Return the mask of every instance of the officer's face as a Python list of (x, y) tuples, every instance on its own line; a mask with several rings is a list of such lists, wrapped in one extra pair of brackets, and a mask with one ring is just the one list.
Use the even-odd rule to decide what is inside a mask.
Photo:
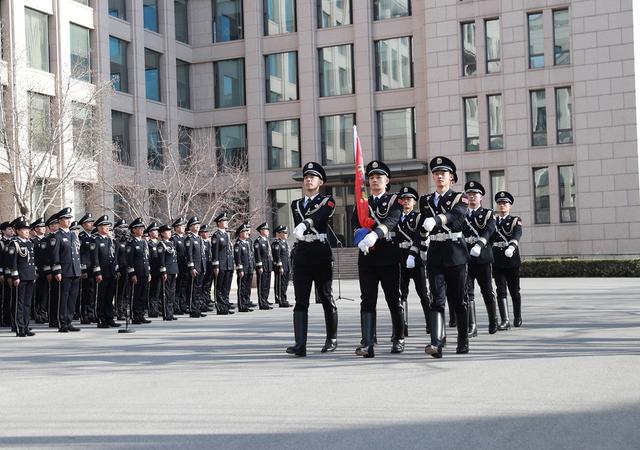
[(439, 171), (432, 172), (432, 179), (436, 187), (436, 188), (440, 188), (449, 187), (453, 179), (451, 172), (441, 170), (437, 170)]
[(250, 232), (248, 231), (244, 231), (240, 233), (240, 238), (241, 240), (245, 240), (248, 239)]
[(483, 197), (480, 193), (474, 192), (467, 192), (467, 194), (469, 201), (469, 206), (474, 209), (477, 208), (481, 204)]
[(179, 234), (183, 234), (184, 232), (184, 226), (180, 225), (174, 228), (176, 233)]
[(205, 240), (209, 238), (209, 232), (207, 231), (203, 231), (199, 233), (200, 237)]
[(49, 226), (49, 231), (53, 233), (55, 233), (59, 228), (59, 223), (55, 223), (50, 225)]
[(110, 229), (109, 225), (100, 225), (97, 227), (100, 235), (107, 236), (110, 230)]
[(506, 215), (510, 212), (511, 206), (511, 204), (507, 202), (499, 202), (495, 205), (497, 205), (498, 212), (504, 215)]
[(149, 237), (152, 239), (157, 239), (158, 237), (158, 231), (156, 230), (154, 230), (149, 232)]
[(45, 232), (45, 227), (43, 226), (37, 226), (39, 227), (35, 227), (34, 230), (36, 234), (36, 235), (40, 236), (44, 234)]
[(163, 240), (169, 240), (171, 237), (171, 231), (169, 230), (165, 231), (164, 231), (161, 233), (160, 234)]
[(144, 233), (144, 228), (142, 227), (136, 227), (131, 230), (131, 234), (136, 237), (142, 237)]
[(303, 180), (303, 183), (305, 190), (312, 191), (314, 191), (320, 188), (323, 184), (323, 182), (320, 177), (313, 175), (306, 175)]
[(91, 232), (92, 228), (93, 230), (93, 226), (94, 222), (92, 220), (91, 222), (87, 222), (82, 224), (83, 229), (88, 232)]
[(199, 231), (200, 225), (198, 224), (195, 224), (191, 225), (190, 228), (189, 228), (191, 232), (197, 234)]
[(410, 197), (404, 197), (399, 200), (400, 202), (403, 206), (405, 210), (413, 210), (415, 206), (416, 202), (414, 198)]
[(29, 228), (20, 228), (16, 230), (19, 237), (23, 239), (28, 239), (30, 230)]
[(227, 230), (229, 222), (227, 220), (223, 220), (218, 222), (217, 221), (217, 225), (219, 229)]
[(278, 234), (277, 232), (277, 237), (282, 240), (286, 240), (288, 236), (288, 233), (284, 232), (279, 232)]
[(259, 234), (264, 237), (269, 237), (270, 232), (269, 231), (268, 229), (264, 229), (260, 230)]
[(373, 192), (381, 192), (385, 190), (388, 183), (389, 179), (386, 175), (378, 174), (371, 174), (368, 178), (369, 183), (370, 187)]
[(5, 236), (9, 237), (13, 237), (15, 234), (15, 230), (11, 227), (7, 227), (4, 233)]
[(71, 218), (60, 218), (59, 221), (59, 226), (62, 228), (69, 228), (71, 222)]

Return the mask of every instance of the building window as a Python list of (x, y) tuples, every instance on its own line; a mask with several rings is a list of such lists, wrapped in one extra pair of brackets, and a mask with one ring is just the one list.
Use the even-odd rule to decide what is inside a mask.
[(72, 128), (73, 148), (75, 153), (88, 156), (95, 154), (94, 150), (95, 148), (93, 140), (96, 134), (94, 119), (95, 115), (93, 107), (90, 105), (73, 102), (72, 117)]
[(300, 167), (300, 150), (299, 119), (287, 120), (267, 122), (268, 169), (275, 169), (296, 168)]
[(348, 44), (339, 46), (327, 47), (319, 49), (320, 83), (320, 97), (331, 96), (353, 94), (354, 90), (352, 51), (352, 45)]
[(380, 20), (398, 17), (411, 16), (411, 7), (410, 0), (374, 0), (374, 20)]
[(547, 127), (546, 112), (545, 89), (531, 91), (531, 118), (532, 140), (532, 146), (543, 146), (547, 145)]
[(91, 208), (91, 204), (87, 201), (91, 196), (91, 189), (90, 185), (83, 183), (74, 183), (74, 201), (73, 206), (76, 211), (82, 214), (82, 211), (89, 211)]
[(353, 135), (354, 114), (344, 114), (340, 115), (320, 117), (321, 131), (321, 141), (322, 163), (327, 165), (338, 164), (350, 164), (354, 163)]
[(29, 92), (28, 97), (29, 140), (32, 151), (52, 151), (50, 138), (51, 134), (51, 98), (45, 95)]
[(114, 37), (110, 36), (109, 40), (110, 48), (110, 76), (113, 88), (117, 91), (124, 92), (128, 92), (128, 75), (127, 52), (127, 42)]
[(489, 140), (489, 149), (504, 149), (502, 119), (503, 114), (502, 99), (501, 94), (487, 96), (488, 118)]
[(294, 0), (263, 0), (264, 30), (264, 35), (267, 36), (288, 33), (296, 32), (296, 5)]
[(125, 190), (125, 188), (118, 187), (114, 189), (117, 191), (113, 193), (113, 208), (114, 218), (124, 219), (127, 218), (129, 209), (127, 205), (127, 202), (124, 197), (123, 193)]
[(402, 160), (415, 158), (415, 133), (414, 108), (406, 108), (404, 109), (380, 111), (377, 113), (378, 135), (378, 147), (380, 158), (384, 160)]
[(465, 172), (465, 183), (471, 182), (472, 181), (480, 183), (481, 181), (481, 175), (480, 171), (472, 171), (470, 172)]
[(288, 52), (284, 53), (273, 54), (265, 56), (266, 82), (266, 99), (267, 103), (295, 100), (298, 100), (297, 77), (297, 52)]
[(133, 166), (133, 159), (131, 154), (130, 139), (130, 115), (119, 111), (112, 110), (111, 114), (112, 122), (112, 140), (114, 155), (114, 159), (121, 164), (129, 166)]
[(216, 127), (216, 161), (220, 172), (237, 169), (248, 170), (248, 152), (246, 140), (246, 124)]
[(490, 177), (491, 189), (490, 193), (492, 201), (495, 197), (495, 194), (506, 189), (505, 174), (504, 170), (494, 170), (489, 172)]
[(190, 64), (181, 60), (176, 60), (177, 95), (177, 104), (179, 108), (189, 109), (191, 108), (190, 99)]
[(160, 53), (150, 50), (145, 48), (145, 78), (146, 98), (150, 100), (161, 101), (161, 90), (160, 67)]
[(566, 166), (558, 166), (559, 182), (560, 219), (561, 223), (567, 223), (576, 222), (576, 202), (575, 166), (571, 165)]
[(224, 42), (243, 39), (243, 15), (242, 0), (212, 0), (213, 16), (213, 42)]
[(182, 42), (188, 44), (189, 42), (188, 12), (188, 5), (187, 0), (174, 0), (175, 33), (175, 37), (177, 41)]
[(477, 68), (477, 53), (475, 37), (475, 21), (461, 24), (462, 32), (462, 56), (463, 70), (462, 72), (463, 76), (468, 76), (476, 74)]
[(550, 212), (549, 189), (549, 173), (547, 167), (533, 168), (534, 188), (535, 212), (535, 224), (546, 224), (550, 223)]
[(317, 10), (318, 28), (327, 28), (340, 26), (350, 24), (352, 23), (352, 19), (351, 0), (317, 0)]
[(123, 20), (127, 20), (126, 9), (126, 0), (108, 0), (108, 11), (109, 15)]
[(274, 228), (280, 225), (286, 225), (290, 231), (293, 230), (294, 226), (291, 213), (291, 202), (301, 197), (301, 192), (300, 188), (293, 188), (291, 189), (285, 189), (271, 190), (270, 193), (272, 208), (271, 207), (272, 215), (272, 222)]
[(143, 18), (144, 28), (150, 31), (159, 32), (158, 0), (143, 0)]
[(245, 105), (244, 67), (244, 59), (240, 58), (215, 62), (214, 64), (216, 92), (215, 101), (215, 108), (221, 108), (232, 107)]
[(557, 140), (557, 144), (568, 144), (573, 142), (572, 121), (572, 112), (571, 87), (563, 87), (555, 89), (556, 103), (556, 118)]
[(73, 78), (88, 82), (91, 82), (90, 44), (90, 30), (84, 27), (71, 23), (70, 26), (70, 51), (71, 75)]
[(465, 122), (465, 151), (479, 151), (479, 130), (478, 107), (478, 101), (477, 97), (464, 98)]
[(554, 59), (555, 65), (565, 65), (570, 64), (569, 19), (568, 9), (564, 9), (562, 10), (557, 10), (553, 12), (554, 36), (553, 35), (554, 43)]
[(48, 27), (48, 15), (25, 7), (25, 30), (26, 34), (27, 64), (29, 67), (49, 72), (49, 43), (48, 36), (49, 32)]
[(152, 119), (147, 119), (147, 157), (148, 167), (155, 170), (162, 170), (164, 166), (163, 155), (163, 147), (162, 130), (163, 126), (162, 122)]
[(178, 125), (178, 150), (180, 161), (180, 166), (188, 168), (192, 151), (193, 129), (188, 127)]
[(408, 88), (413, 86), (412, 73), (412, 44), (410, 36), (398, 38), (376, 41), (375, 45), (376, 51), (376, 83), (378, 91), (400, 88)]
[(78, 3), (82, 4), (86, 6), (89, 6), (90, 4), (90, 0), (72, 0)]
[(543, 18), (542, 12), (537, 12), (527, 14), (528, 26), (529, 50), (529, 68), (534, 69), (544, 67), (544, 41)]
[(496, 73), (501, 71), (501, 49), (500, 26), (500, 20), (498, 19), (485, 20), (485, 34), (486, 56), (486, 67), (487, 73)]

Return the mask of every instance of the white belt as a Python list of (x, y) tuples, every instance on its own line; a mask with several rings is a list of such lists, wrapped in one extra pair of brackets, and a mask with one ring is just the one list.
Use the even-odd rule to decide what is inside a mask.
[(412, 242), (408, 241), (403, 241), (405, 242), (401, 242), (398, 244), (399, 248), (401, 248), (406, 249), (411, 247), (412, 246)]
[(318, 234), (308, 234), (303, 236), (303, 239), (299, 239), (300, 242), (312, 242), (317, 241), (324, 242), (328, 239), (326, 233), (320, 233)]
[(465, 241), (470, 244), (476, 244), (474, 243), (478, 242), (478, 238), (474, 237), (476, 236), (470, 236), (472, 237), (467, 237), (466, 236)]
[(493, 247), (502, 248), (508, 247), (510, 244), (506, 242), (494, 242), (493, 245)]
[(434, 235), (430, 235), (429, 237), (430, 241), (443, 242), (443, 241), (452, 240), (458, 240), (456, 239), (462, 238), (462, 232), (458, 232), (456, 233), (439, 233)]

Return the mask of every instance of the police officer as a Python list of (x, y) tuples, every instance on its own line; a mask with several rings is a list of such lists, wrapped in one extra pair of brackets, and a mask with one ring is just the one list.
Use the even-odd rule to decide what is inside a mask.
[(171, 240), (172, 228), (167, 225), (162, 225), (159, 229), (161, 239), (158, 245), (159, 249), (161, 246), (163, 251), (158, 253), (162, 255), (162, 265), (159, 272), (164, 275), (160, 293), (163, 321), (179, 320), (174, 316), (174, 309), (176, 290), (176, 279), (179, 271), (176, 252), (172, 238)]
[(14, 235), (14, 231), (9, 222), (4, 222), (0, 224), (0, 230), (2, 234), (0, 241), (0, 293), (1, 297), (0, 308), (0, 326), (5, 327), (12, 327), (12, 322), (11, 301), (13, 292), (11, 275), (9, 265), (9, 258), (8, 251), (10, 242)]
[(229, 223), (229, 219), (226, 212), (221, 212), (214, 220), (217, 226), (217, 229), (212, 237), (212, 261), (215, 289), (217, 314), (224, 315), (233, 314), (232, 307), (229, 297), (233, 275), (234, 265), (234, 256), (228, 229)]
[[(392, 353), (400, 353), (404, 351), (404, 324), (403, 309), (400, 303), (400, 253), (398, 247), (391, 242), (394, 237), (393, 231), (398, 224), (402, 213), (397, 194), (386, 193), (391, 173), (389, 168), (384, 162), (375, 160), (367, 164), (366, 171), (370, 189), (369, 204), (369, 215), (375, 222), (374, 226), (358, 244), (360, 251), (358, 257), (358, 270), (361, 295), (361, 317), (362, 339), (361, 344), (356, 350), (356, 354), (368, 358), (374, 357), (374, 339), (376, 328), (376, 308), (379, 283), (382, 287), (392, 320)], [(364, 229), (354, 209), (352, 224), (355, 230)]]
[(451, 187), (456, 169), (455, 164), (449, 159), (443, 156), (437, 156), (430, 161), (430, 168), (436, 192), (421, 196), (419, 203), (419, 209), (422, 216), (419, 235), (414, 242), (421, 252), (426, 252), (426, 263), (429, 285), (432, 297), (430, 316), (431, 343), (425, 347), (425, 352), (435, 358), (441, 358), (444, 335), (444, 307), (448, 297), (454, 307), (457, 321), (458, 339), (456, 353), (464, 354), (469, 352), (468, 341), (467, 307), (465, 302), (466, 270), (469, 254), (462, 233), (463, 224), (468, 205), (468, 198), (464, 192), (456, 192)]
[(34, 221), (30, 225), (33, 235), (32, 240), (34, 247), (34, 258), (37, 270), (37, 278), (34, 285), (34, 291), (35, 317), (36, 323), (40, 324), (47, 323), (48, 319), (47, 308), (48, 310), (48, 284), (47, 275), (50, 271), (48, 264), (48, 243), (45, 237), (45, 222), (43, 218), (39, 218)]
[(131, 306), (132, 324), (146, 324), (151, 322), (144, 317), (148, 288), (149, 290), (150, 273), (148, 244), (143, 238), (145, 226), (141, 218), (136, 218), (129, 226), (132, 236), (127, 245), (127, 271), (129, 276), (131, 292), (130, 297), (132, 302)]
[(244, 223), (236, 229), (237, 238), (234, 247), (234, 254), (235, 268), (237, 273), (238, 293), (238, 312), (251, 312), (253, 305), (250, 298), (253, 273), (255, 266), (253, 251), (249, 238), (250, 234), (250, 228), (248, 223)]
[(48, 232), (44, 238), (47, 244), (45, 257), (46, 261), (44, 268), (48, 283), (47, 307), (48, 321), (49, 328), (59, 328), (59, 323), (58, 319), (59, 313), (58, 309), (59, 301), (59, 283), (53, 276), (51, 269), (51, 249), (49, 243), (54, 237), (59, 228), (59, 221), (56, 213), (49, 217), (45, 222)]
[(269, 239), (270, 230), (267, 223), (263, 222), (256, 229), (260, 235), (255, 239), (253, 244), (256, 269), (257, 285), (258, 302), (260, 310), (267, 310), (272, 309), (268, 300), (271, 281), (271, 274), (273, 270), (273, 261)]
[(274, 229), (276, 237), (272, 242), (271, 246), (273, 258), (274, 272), (274, 295), (276, 303), (281, 307), (285, 308), (291, 306), (287, 300), (287, 291), (289, 283), (291, 269), (289, 246), (287, 241), (288, 233), (288, 228), (284, 225), (280, 225)]
[(493, 260), (493, 254), (490, 242), (496, 227), (493, 211), (482, 207), (482, 200), (486, 190), (478, 181), (470, 181), (465, 184), (464, 188), (469, 200), (469, 206), (463, 226), (463, 233), (470, 255), (470, 259), (468, 265), (466, 294), (468, 310), (469, 336), (473, 337), (477, 336), (477, 327), (474, 288), (474, 280), (478, 282), (488, 314), (489, 324), (489, 333), (494, 334), (497, 330), (496, 306), (491, 277), (491, 264)]
[(408, 336), (408, 298), (410, 281), (413, 280), (416, 292), (418, 295), (424, 314), (427, 332), (429, 335), (429, 298), (426, 277), (426, 270), (422, 261), (420, 258), (411, 258), (412, 262), (408, 268), (404, 263), (410, 255), (410, 251), (412, 246), (415, 254), (418, 248), (413, 247), (415, 235), (417, 231), (420, 220), (420, 213), (414, 210), (418, 197), (417, 191), (411, 187), (406, 186), (401, 188), (398, 194), (399, 202), (402, 206), (402, 214), (395, 230), (395, 236), (394, 241), (398, 246), (400, 250), (400, 260), (401, 264), (400, 279), (400, 297), (404, 315), (405, 336)]
[(116, 247), (116, 257), (119, 276), (116, 281), (116, 315), (118, 320), (125, 320), (126, 306), (129, 302), (128, 297), (128, 290), (129, 286), (127, 268), (128, 270), (127, 253), (127, 245), (129, 238), (128, 226), (125, 220), (119, 219), (114, 224), (113, 229), (114, 239)]
[(160, 314), (160, 300), (159, 296), (163, 281), (163, 274), (160, 270), (162, 265), (163, 255), (159, 254), (165, 249), (158, 246), (158, 233), (159, 227), (157, 223), (153, 221), (146, 227), (145, 232), (148, 236), (147, 242), (149, 249), (149, 254), (151, 278), (148, 294), (148, 316), (151, 318), (157, 318)]
[(186, 221), (184, 217), (179, 217), (171, 224), (174, 230), (174, 234), (172, 238), (177, 255), (179, 270), (176, 283), (176, 305), (174, 305), (175, 314), (189, 314), (189, 306), (187, 296), (187, 292), (188, 288), (191, 284), (191, 274), (187, 266), (185, 250), (185, 229)]
[(15, 293), (16, 299), (15, 303), (14, 318), (16, 325), (16, 336), (21, 337), (31, 336), (36, 335), (29, 328), (31, 304), (36, 276), (37, 278), (34, 251), (34, 245), (29, 239), (30, 226), (22, 216), (14, 222), (13, 227), (17, 234), (9, 244), (8, 253), (10, 257), (8, 261), (10, 269), (12, 284), (15, 289)]
[(211, 291), (213, 283), (213, 269), (212, 242), (210, 236), (210, 230), (208, 224), (201, 224), (198, 234), (202, 240), (206, 261), (206, 266), (203, 278), (202, 297), (202, 309), (208, 311), (214, 311), (213, 307), (214, 305), (211, 295)]
[(522, 222), (519, 217), (510, 215), (510, 211), (515, 199), (509, 192), (501, 191), (494, 196), (497, 208), (496, 225), (496, 230), (493, 235), (492, 242), (494, 260), (493, 267), (493, 274), (496, 284), (498, 304), (501, 320), (497, 330), (503, 331), (510, 328), (510, 324), (507, 297), (507, 287), (512, 299), (514, 312), (514, 326), (519, 328), (522, 324), (520, 286), (520, 273), (521, 260), (519, 250), (519, 244), (522, 234)]
[(72, 214), (72, 209), (68, 207), (63, 209), (58, 213), (59, 227), (53, 238), (49, 241), (52, 272), (53, 277), (59, 284), (59, 298), (58, 302), (59, 332), (80, 331), (80, 329), (72, 325), (72, 321), (75, 303), (79, 293), (79, 285), (81, 273), (80, 258), (80, 242), (76, 233), (70, 230)]
[(190, 278), (187, 293), (187, 302), (189, 309), (191, 318), (207, 317), (203, 312), (203, 307), (206, 311), (206, 306), (203, 306), (202, 297), (203, 281), (206, 268), (206, 257), (204, 245), (202, 239), (198, 234), (201, 221), (195, 216), (189, 219), (187, 223), (188, 232), (184, 240), (185, 252), (185, 256)]
[(121, 276), (118, 270), (118, 265), (116, 253), (117, 243), (110, 237), (110, 228), (112, 224), (107, 215), (102, 215), (94, 223), (97, 229), (97, 233), (94, 238), (95, 252), (94, 259), (96, 264), (93, 269), (95, 276), (97, 292), (97, 306), (96, 310), (97, 318), (97, 328), (119, 327), (120, 325), (113, 320), (114, 314), (113, 304), (119, 277)]
[(87, 213), (78, 221), (78, 225), (83, 227), (78, 236), (80, 241), (80, 254), (81, 268), (82, 272), (80, 282), (80, 293), (79, 302), (76, 308), (76, 312), (80, 314), (81, 324), (89, 324), (96, 321), (96, 315), (94, 310), (95, 296), (96, 290), (95, 286), (94, 267), (95, 244), (94, 239), (91, 233), (94, 224), (94, 220), (91, 213)]
[(287, 348), (287, 353), (297, 356), (306, 356), (309, 300), (312, 284), (315, 286), (318, 299), (322, 304), (324, 312), (326, 331), (325, 343), (320, 352), (333, 352), (337, 347), (337, 336), (338, 316), (337, 307), (332, 294), (332, 282), (333, 278), (332, 265), (333, 259), (330, 244), (327, 238), (327, 230), (328, 222), (335, 212), (335, 201), (331, 195), (323, 195), (318, 192), (327, 179), (324, 168), (316, 162), (310, 162), (303, 165), (302, 197), (292, 202), (291, 207), (295, 227), (293, 233), (296, 240), (292, 253), (292, 262), (294, 269), (293, 279), (295, 300), (293, 315), (295, 345)]

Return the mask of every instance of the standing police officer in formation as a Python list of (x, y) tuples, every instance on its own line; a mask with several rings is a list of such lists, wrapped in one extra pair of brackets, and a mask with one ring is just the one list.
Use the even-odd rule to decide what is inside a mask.
[(187, 224), (188, 232), (184, 240), (185, 256), (190, 278), (186, 295), (191, 318), (207, 317), (202, 311), (207, 309), (202, 303), (202, 294), (204, 274), (206, 269), (207, 260), (204, 243), (202, 239), (198, 234), (200, 222), (197, 217), (191, 217)]
[[(444, 307), (448, 297), (454, 307), (457, 321), (458, 339), (456, 353), (463, 354), (468, 352), (468, 328), (467, 307), (465, 301), (466, 273), (466, 265), (469, 259), (469, 254), (462, 233), (462, 229), (469, 200), (464, 192), (456, 192), (451, 187), (456, 169), (455, 164), (449, 159), (443, 156), (437, 156), (430, 161), (430, 168), (436, 189), (434, 193), (420, 196), (419, 209), (422, 216), (420, 230), (415, 242), (421, 253), (426, 252), (426, 267), (432, 299), (430, 319), (431, 343), (425, 347), (425, 352), (435, 358), (441, 358), (444, 336)], [(418, 255), (412, 254), (407, 261), (407, 265), (411, 263), (410, 258)]]
[(79, 301), (76, 307), (76, 313), (81, 319), (81, 324), (89, 324), (96, 321), (96, 315), (94, 309), (94, 303), (96, 290), (94, 272), (94, 263), (95, 245), (94, 238), (91, 233), (94, 224), (94, 220), (91, 213), (87, 213), (77, 222), (83, 229), (78, 235), (80, 242), (80, 257), (81, 267), (80, 290)]
[(249, 312), (253, 311), (252, 307), (257, 306), (252, 303), (250, 298), (253, 273), (255, 266), (253, 251), (249, 238), (250, 232), (250, 228), (248, 223), (243, 223), (236, 231), (237, 238), (234, 247), (234, 252), (235, 268), (237, 273), (238, 293), (238, 312)]
[(228, 230), (229, 220), (227, 213), (223, 212), (214, 218), (217, 228), (212, 238), (212, 257), (213, 275), (214, 277), (217, 314), (222, 315), (233, 314), (232, 307), (229, 297), (232, 281), (234, 266), (234, 255)]
[[(374, 342), (376, 331), (376, 310), (379, 283), (382, 287), (392, 320), (392, 353), (400, 353), (404, 351), (404, 314), (400, 299), (400, 250), (392, 241), (395, 235), (392, 231), (398, 224), (402, 213), (397, 194), (386, 193), (392, 172), (384, 162), (375, 160), (366, 165), (366, 173), (369, 184), (370, 195), (368, 199), (370, 216), (375, 222), (374, 228), (359, 242), (358, 267), (359, 281), (361, 293), (361, 317), (362, 339), (361, 344), (356, 350), (356, 355), (368, 358), (374, 357)], [(353, 229), (362, 228), (355, 209), (352, 218)]]
[(175, 232), (172, 238), (177, 255), (179, 270), (176, 285), (176, 299), (177, 305), (175, 308), (175, 314), (188, 314), (187, 290), (191, 283), (191, 275), (187, 267), (184, 242), (185, 242), (185, 228), (186, 223), (184, 217), (180, 217), (171, 224)]
[(117, 279), (116, 294), (116, 315), (118, 320), (125, 320), (126, 306), (129, 302), (128, 289), (128, 265), (127, 258), (128, 228), (127, 224), (122, 218), (114, 223), (113, 233), (115, 238), (116, 250), (116, 257), (119, 275)]
[(212, 242), (210, 238), (210, 231), (207, 224), (201, 224), (198, 234), (202, 240), (206, 259), (206, 264), (203, 278), (202, 297), (203, 310), (210, 311), (210, 312), (214, 311), (213, 306), (215, 306), (212, 299), (211, 292), (213, 281), (213, 263)]
[(54, 237), (59, 228), (57, 213), (49, 217), (45, 223), (49, 231), (44, 238), (47, 244), (47, 248), (44, 257), (46, 261), (44, 268), (48, 283), (47, 305), (48, 323), (49, 328), (58, 328), (59, 326), (58, 318), (59, 290), (59, 283), (53, 276), (51, 269), (51, 251), (49, 243)]
[(151, 322), (144, 317), (147, 295), (150, 278), (149, 253), (148, 244), (142, 237), (144, 233), (145, 226), (141, 218), (136, 218), (129, 226), (132, 237), (128, 242), (126, 251), (127, 253), (127, 269), (132, 291), (130, 294), (132, 319), (133, 324), (144, 324)]
[(162, 255), (162, 265), (159, 272), (164, 273), (163, 284), (161, 287), (161, 308), (163, 320), (169, 321), (178, 319), (174, 317), (174, 310), (176, 290), (176, 279), (179, 271), (176, 252), (174, 243), (171, 239), (171, 227), (167, 225), (163, 225), (159, 228), (161, 239), (157, 247), (162, 247), (162, 251), (158, 253)]
[(47, 323), (48, 319), (47, 309), (48, 295), (48, 286), (47, 275), (50, 270), (49, 266), (45, 271), (45, 266), (47, 266), (48, 244), (45, 238), (45, 223), (43, 218), (37, 218), (30, 226), (33, 233), (31, 240), (34, 245), (34, 256), (37, 272), (37, 276), (34, 288), (34, 302), (35, 320), (37, 324)]
[(511, 206), (514, 202), (514, 197), (509, 192), (501, 191), (495, 195), (495, 201), (497, 206), (496, 231), (493, 236), (492, 243), (494, 260), (493, 267), (493, 274), (495, 279), (499, 310), (501, 318), (498, 330), (506, 330), (510, 328), (510, 324), (507, 297), (507, 287), (512, 299), (514, 312), (514, 327), (520, 327), (522, 323), (521, 311), (520, 278), (519, 274), (521, 263), (519, 248), (519, 244), (522, 234), (522, 222), (519, 217), (510, 215)]
[(293, 315), (295, 345), (287, 348), (285, 352), (297, 356), (306, 356), (309, 300), (312, 284), (315, 285), (318, 299), (322, 304), (324, 312), (326, 329), (326, 340), (321, 352), (333, 352), (337, 347), (337, 336), (338, 316), (337, 307), (332, 294), (332, 283), (333, 277), (332, 266), (333, 256), (327, 234), (328, 222), (335, 212), (335, 201), (331, 195), (323, 195), (319, 193), (320, 188), (326, 181), (326, 174), (324, 168), (316, 162), (309, 162), (303, 166), (302, 198), (292, 201), (291, 208), (295, 227), (293, 233), (296, 240), (292, 253), (292, 261), (294, 269), (293, 279), (295, 299), (295, 305)]
[(276, 303), (281, 307), (291, 307), (287, 300), (287, 291), (289, 283), (290, 273), (290, 257), (289, 246), (287, 241), (288, 233), (287, 226), (281, 225), (274, 229), (276, 236), (271, 245), (272, 250), (274, 269), (274, 295)]
[(0, 230), (2, 233), (2, 237), (0, 240), (0, 297), (0, 326), (5, 327), (13, 327), (11, 307), (12, 289), (10, 272), (8, 259), (9, 259), (8, 251), (10, 242), (14, 235), (14, 231), (8, 222), (3, 222), (0, 226)]
[(153, 318), (157, 318), (160, 313), (160, 299), (159, 297), (162, 283), (163, 273), (161, 273), (161, 269), (163, 257), (162, 253), (164, 248), (159, 246), (158, 235), (158, 224), (152, 221), (147, 227), (145, 232), (148, 236), (147, 242), (149, 249), (149, 256), (151, 279), (149, 287), (148, 300), (148, 317)]
[(256, 268), (258, 302), (260, 310), (268, 310), (272, 309), (268, 300), (271, 281), (271, 273), (273, 270), (273, 261), (269, 239), (270, 230), (266, 222), (259, 225), (256, 229), (260, 235), (254, 241), (254, 253)]
[(34, 293), (34, 286), (36, 278), (36, 269), (34, 253), (34, 245), (29, 239), (30, 226), (22, 216), (13, 222), (13, 227), (17, 234), (9, 244), (8, 252), (9, 258), (7, 262), (10, 269), (12, 284), (15, 289), (15, 302), (14, 319), (16, 326), (16, 336), (21, 337), (31, 336), (36, 335), (29, 329), (29, 325), (31, 310), (31, 304)]
[(465, 184), (464, 188), (469, 200), (469, 206), (463, 226), (463, 233), (470, 255), (470, 259), (468, 264), (466, 293), (469, 322), (469, 336), (473, 337), (477, 336), (477, 327), (474, 288), (476, 279), (480, 288), (487, 311), (489, 322), (489, 334), (497, 333), (496, 303), (491, 278), (491, 264), (493, 260), (493, 254), (490, 242), (496, 228), (496, 223), (493, 215), (493, 211), (482, 207), (482, 200), (485, 193), (484, 187), (478, 181), (470, 181)]
[(97, 230), (94, 240), (95, 248), (95, 254), (94, 259), (96, 263), (94, 269), (97, 293), (97, 306), (96, 310), (97, 320), (97, 328), (103, 328), (117, 327), (121, 326), (113, 320), (114, 313), (113, 303), (120, 274), (116, 254), (117, 244), (112, 238), (110, 234), (110, 228), (112, 224), (106, 214), (98, 218), (94, 224)]

